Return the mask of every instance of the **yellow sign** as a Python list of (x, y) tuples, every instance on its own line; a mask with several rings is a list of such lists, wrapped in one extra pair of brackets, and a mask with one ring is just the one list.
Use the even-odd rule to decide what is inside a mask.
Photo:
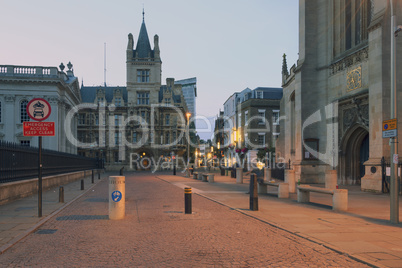
[(384, 131), (393, 130), (397, 129), (397, 119), (393, 119), (389, 120), (383, 121), (383, 125), (382, 130)]

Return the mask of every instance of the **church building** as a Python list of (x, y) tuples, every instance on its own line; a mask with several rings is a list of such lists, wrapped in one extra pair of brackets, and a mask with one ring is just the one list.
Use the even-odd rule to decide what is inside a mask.
[[(391, 12), (390, 1), (375, 0), (299, 0), (299, 60), (288, 70), (285, 54), (282, 67), (283, 91), (280, 112), (280, 135), (276, 145), (277, 155), (291, 161), (291, 167), (295, 172), (295, 180), (304, 183), (324, 183), (326, 174), (336, 172), (338, 185), (360, 185), (362, 190), (381, 191), (383, 186), (381, 163), (382, 158), (390, 162), (390, 139), (382, 136), (382, 122), (391, 118)], [(396, 38), (396, 78), (402, 77), (402, 35)], [(397, 25), (402, 25), (402, 5), (400, 1), (395, 1), (393, 10), (397, 18)], [(397, 108), (402, 107), (401, 80), (397, 78)], [(398, 119), (402, 118), (402, 109), (398, 109)]]

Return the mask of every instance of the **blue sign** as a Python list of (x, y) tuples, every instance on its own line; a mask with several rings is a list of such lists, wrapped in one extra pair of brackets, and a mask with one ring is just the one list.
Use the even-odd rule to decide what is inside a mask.
[(113, 192), (112, 192), (111, 196), (113, 201), (115, 202), (119, 202), (122, 198), (122, 193), (119, 191), (115, 191)]
[(387, 130), (388, 128), (388, 124), (384, 124), (384, 129)]

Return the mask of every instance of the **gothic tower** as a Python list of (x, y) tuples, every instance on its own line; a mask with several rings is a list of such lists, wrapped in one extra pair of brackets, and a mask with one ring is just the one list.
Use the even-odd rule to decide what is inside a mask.
[(126, 61), (128, 102), (130, 106), (133, 105), (149, 105), (152, 103), (158, 103), (159, 91), (161, 84), (161, 67), (162, 63), (160, 58), (159, 41), (158, 35), (154, 35), (154, 48), (152, 51), (144, 19), (144, 11), (143, 14), (143, 19), (137, 43), (134, 50), (134, 39), (131, 33), (128, 36), (127, 57)]

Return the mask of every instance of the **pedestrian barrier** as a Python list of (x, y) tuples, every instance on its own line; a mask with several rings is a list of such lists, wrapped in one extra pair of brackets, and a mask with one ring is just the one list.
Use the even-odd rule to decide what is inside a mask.
[(109, 219), (114, 220), (123, 219), (125, 215), (125, 177), (123, 176), (110, 176), (109, 179)]
[(280, 182), (270, 182), (259, 179), (258, 182), (258, 193), (262, 193), (266, 194), (268, 189), (268, 186), (277, 187), (278, 189), (278, 195), (277, 193), (278, 198), (289, 198), (289, 187), (288, 183)]
[(308, 185), (299, 185), (301, 186), (297, 186), (297, 198), (298, 202), (302, 203), (306, 203), (310, 202), (310, 192), (314, 192), (323, 194), (327, 194), (332, 195), (332, 209), (335, 211), (347, 211), (348, 207), (348, 190), (346, 189), (332, 189), (315, 187)]

